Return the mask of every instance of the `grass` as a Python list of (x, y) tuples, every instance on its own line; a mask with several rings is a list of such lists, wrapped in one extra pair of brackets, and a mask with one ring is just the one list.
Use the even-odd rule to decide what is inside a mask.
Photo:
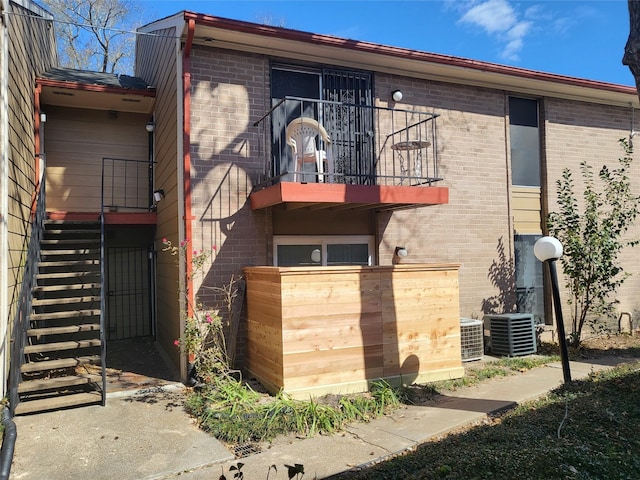
[(217, 378), (213, 383), (191, 394), (186, 401), (186, 410), (197, 419), (200, 427), (222, 441), (234, 444), (267, 440), (289, 433), (310, 436), (320, 433), (331, 433), (342, 428), (346, 423), (358, 421), (368, 421), (398, 407), (400, 403), (396, 390), (383, 381), (374, 383), (369, 395), (342, 396), (333, 405), (316, 401), (297, 401), (283, 394), (272, 397), (266, 397), (257, 393), (246, 385), (232, 378)]
[(277, 436), (292, 433), (307, 436), (312, 436), (319, 433), (332, 433), (341, 429), (348, 423), (370, 420), (383, 415), (400, 407), (402, 403), (416, 403), (418, 398), (422, 401), (444, 390), (449, 390), (478, 383), (489, 378), (506, 375), (543, 365), (557, 358), (540, 356), (528, 358), (509, 358), (487, 363), (481, 368), (470, 368), (463, 379), (399, 388), (393, 388), (384, 381), (375, 382), (369, 394), (343, 396), (331, 398), (331, 403), (327, 399), (304, 401), (293, 400), (283, 393), (272, 398), (258, 393), (245, 384), (232, 378), (219, 377), (203, 388), (193, 392), (187, 399), (186, 409), (197, 421), (200, 427), (222, 441), (233, 444), (271, 440)]
[(399, 396), (407, 403), (413, 404), (420, 403), (433, 397), (439, 393), (447, 391), (454, 391), (458, 389), (475, 385), (492, 378), (508, 376), (531, 369), (543, 366), (552, 362), (560, 361), (560, 357), (556, 355), (540, 355), (529, 357), (503, 358), (485, 363), (478, 366), (471, 365), (467, 367), (465, 375), (461, 378), (416, 385), (405, 387)]
[(553, 391), (542, 399), (524, 404), (485, 425), (473, 428), (458, 434), (452, 434), (439, 441), (428, 442), (413, 452), (390, 460), (360, 472), (346, 472), (331, 478), (352, 480), (471, 479), (501, 478), (536, 479), (640, 479), (640, 375), (640, 362), (633, 362), (608, 371), (590, 375), (586, 380), (572, 382)]

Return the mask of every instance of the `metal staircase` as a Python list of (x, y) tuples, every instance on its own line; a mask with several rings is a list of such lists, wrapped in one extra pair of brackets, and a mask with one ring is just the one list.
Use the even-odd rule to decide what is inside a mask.
[(40, 242), (40, 254), (31, 289), (31, 310), (26, 326), (16, 398), (12, 399), (13, 414), (23, 414), (105, 402), (104, 336), (101, 326), (102, 285), (101, 252), (101, 224), (97, 222), (73, 222), (45, 221)]

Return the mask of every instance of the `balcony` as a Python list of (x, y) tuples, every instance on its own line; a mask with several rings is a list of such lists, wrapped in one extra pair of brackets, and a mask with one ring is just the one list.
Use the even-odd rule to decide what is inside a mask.
[(251, 203), (253, 210), (285, 203), (290, 208), (326, 208), (339, 207), (384, 210), (448, 203), (448, 188), (436, 184), (442, 180), (438, 173), (436, 114), (416, 111), (357, 105), (295, 97), (286, 97), (278, 102), (253, 125), (260, 131), (259, 156), (263, 163), (259, 178), (251, 195)]

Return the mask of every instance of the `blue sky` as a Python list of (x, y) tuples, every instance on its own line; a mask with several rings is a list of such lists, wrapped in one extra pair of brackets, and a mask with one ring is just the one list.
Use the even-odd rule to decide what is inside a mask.
[(576, 77), (634, 86), (633, 76), (621, 61), (629, 30), (627, 0), (544, 0), (481, 0), (349, 1), (335, 0), (313, 1), (298, 0), (282, 1), (142, 0), (145, 23), (185, 10), (217, 16), (377, 43), (479, 60)]

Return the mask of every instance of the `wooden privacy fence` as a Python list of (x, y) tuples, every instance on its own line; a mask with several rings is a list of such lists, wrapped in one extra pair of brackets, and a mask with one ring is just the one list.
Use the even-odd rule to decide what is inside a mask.
[(248, 328), (248, 370), (272, 392), (283, 390), (297, 399), (333, 393), (349, 393), (367, 391), (372, 381), (383, 378), (393, 383), (415, 383), (461, 377), (464, 372), (461, 360), (458, 273), (459, 266), (454, 264), (418, 264), (412, 265), (357, 267), (248, 267), (244, 269), (247, 286)]

